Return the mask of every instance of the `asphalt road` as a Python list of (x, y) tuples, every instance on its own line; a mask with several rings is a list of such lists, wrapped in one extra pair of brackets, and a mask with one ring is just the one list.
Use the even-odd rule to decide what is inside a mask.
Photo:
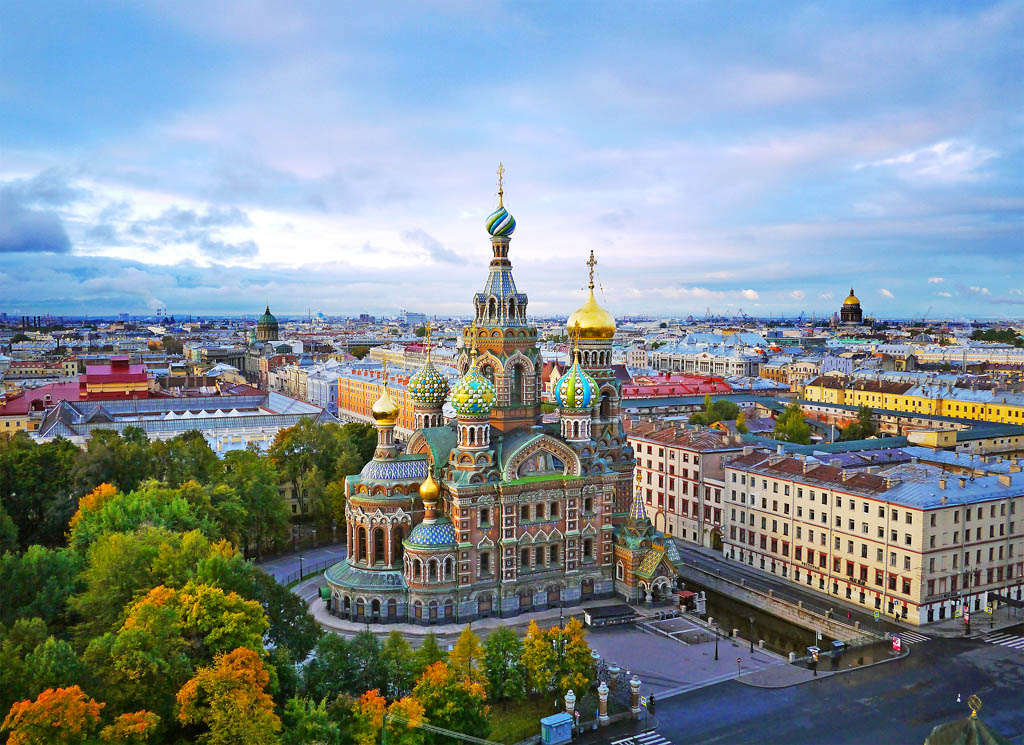
[(257, 565), (280, 582), (286, 582), (288, 577), (293, 574), (297, 577), (300, 567), (299, 557), (302, 556), (302, 567), (304, 572), (308, 573), (311, 567), (326, 561), (335, 562), (342, 560), (346, 555), (346, 548), (344, 544), (337, 544), (313, 548), (299, 553), (283, 556)]
[(908, 658), (783, 689), (759, 689), (730, 681), (658, 702), (659, 732), (677, 745), (685, 743), (827, 744), (860, 743), (921, 743), (935, 725), (970, 715), (966, 702), (971, 693), (979, 696), (983, 704), (981, 719), (1015, 743), (1024, 743), (1024, 653), (969, 639), (938, 639), (914, 645)]

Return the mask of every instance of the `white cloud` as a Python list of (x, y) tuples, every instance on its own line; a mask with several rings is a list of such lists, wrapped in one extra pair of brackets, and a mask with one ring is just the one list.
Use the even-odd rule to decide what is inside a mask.
[(948, 292), (940, 292), (936, 294), (940, 297), (948, 298), (952, 297), (952, 294)]
[(1007, 291), (1012, 295), (1024, 295), (1024, 289), (1020, 288), (1011, 288)]
[(794, 290), (788, 293), (788, 297), (794, 300), (803, 300), (805, 297), (805, 292), (802, 290)]
[(740, 291), (741, 296), (745, 299), (752, 300), (758, 300), (759, 296), (758, 292), (752, 289), (744, 289)]
[(835, 297), (834, 296), (832, 292), (830, 292), (820, 293), (819, 298), (823, 300), (831, 300)]
[(998, 155), (997, 151), (977, 145), (947, 140), (891, 157), (857, 165), (854, 170), (869, 168), (893, 168), (903, 177), (909, 180), (946, 183), (955, 183), (979, 180), (982, 176), (979, 170), (985, 163)]
[(886, 298), (893, 299), (895, 295), (891, 291), (885, 288), (879, 289), (879, 294)]
[(944, 277), (929, 277), (927, 281), (932, 284), (940, 284), (944, 282)]
[(969, 286), (968, 290), (970, 294), (979, 295), (988, 295), (989, 291), (987, 287), (977, 286)]

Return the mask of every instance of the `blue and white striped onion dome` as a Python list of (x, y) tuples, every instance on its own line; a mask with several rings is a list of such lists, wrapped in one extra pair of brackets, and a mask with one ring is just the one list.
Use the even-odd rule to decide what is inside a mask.
[(514, 231), (516, 226), (516, 222), (514, 218), (500, 202), (498, 208), (488, 216), (485, 223), (487, 230), (491, 236), (510, 236)]
[(594, 380), (582, 367), (577, 360), (556, 383), (555, 392), (555, 398), (558, 406), (562, 408), (582, 410), (590, 408), (594, 400), (597, 390), (597, 384)]
[(488, 416), (493, 408), (495, 401), (495, 388), (490, 382), (477, 368), (474, 363), (464, 376), (452, 387), (450, 401), (458, 416), (479, 417)]
[(456, 535), (452, 523), (446, 517), (442, 517), (433, 522), (422, 522), (413, 528), (405, 542), (413, 546), (430, 548), (434, 547), (452, 545), (456, 544)]
[(439, 406), (443, 405), (449, 394), (450, 387), (446, 379), (436, 368), (432, 362), (428, 362), (423, 368), (411, 377), (407, 386), (407, 390), (411, 396), (414, 403)]

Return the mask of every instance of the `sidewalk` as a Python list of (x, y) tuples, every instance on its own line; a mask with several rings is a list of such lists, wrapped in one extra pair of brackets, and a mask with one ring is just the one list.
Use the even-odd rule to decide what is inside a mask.
[(643, 709), (638, 720), (627, 717), (603, 727), (599, 727), (595, 730), (587, 727), (582, 734), (576, 734), (571, 745), (605, 745), (614, 741), (633, 736), (657, 729), (658, 723), (656, 716), (646, 714), (646, 709)]
[[(975, 639), (983, 637), (994, 632), (1024, 624), (1024, 616), (1018, 610), (1018, 617), (1013, 617), (1011, 608), (1009, 618), (1006, 617), (1006, 609), (997, 609), (994, 614), (990, 615), (983, 612), (971, 612), (970, 638)], [(931, 635), (947, 638), (965, 638), (965, 625), (962, 618), (950, 618), (922, 627), (922, 633), (926, 632)]]

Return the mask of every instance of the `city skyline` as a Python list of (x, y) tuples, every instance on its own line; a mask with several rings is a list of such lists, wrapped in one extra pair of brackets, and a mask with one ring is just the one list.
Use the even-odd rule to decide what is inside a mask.
[(509, 255), (537, 316), (567, 315), (583, 299), (588, 251), (596, 250), (602, 303), (615, 315), (685, 316), (744, 311), (755, 316), (833, 313), (852, 284), (869, 316), (1015, 318), (1024, 313), (1024, 286), (1011, 270), (1021, 248), (1021, 89), (1016, 83), (1024, 11), (1019, 3), (974, 3), (939, 9), (928, 6), (794, 6), (775, 16), (756, 6), (659, 5), (627, 11), (604, 5), (586, 17), (554, 6), (415, 4), (347, 15), (336, 8), (266, 3), (254, 14), (238, 6), (192, 4), (82, 7), (57, 3), (10, 8), (4, 15), (9, 35), (0, 51), (0, 283), (8, 313), (144, 314), (160, 307), (198, 314), (255, 314), (266, 303), (282, 314), (394, 314), (400, 306), (443, 316), (463, 314), (490, 257), (483, 220), (496, 204), (496, 163), (507, 166), (505, 202), (519, 224)]

